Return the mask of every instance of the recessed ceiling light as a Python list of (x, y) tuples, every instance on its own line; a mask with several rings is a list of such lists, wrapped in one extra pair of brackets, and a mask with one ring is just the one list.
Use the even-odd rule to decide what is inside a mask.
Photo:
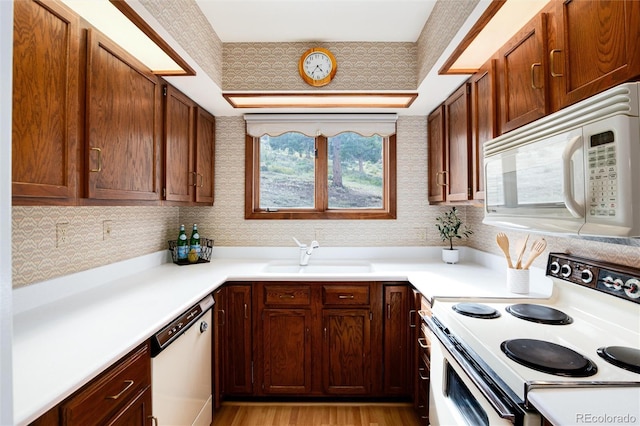
[(372, 93), (360, 93), (354, 92), (344, 93), (244, 93), (223, 93), (223, 97), (235, 108), (362, 108), (408, 108), (417, 97), (419, 93), (386, 93), (382, 92)]
[(125, 2), (121, 0), (62, 0), (65, 4), (101, 32), (149, 68), (154, 74), (163, 75), (195, 75), (195, 71)]

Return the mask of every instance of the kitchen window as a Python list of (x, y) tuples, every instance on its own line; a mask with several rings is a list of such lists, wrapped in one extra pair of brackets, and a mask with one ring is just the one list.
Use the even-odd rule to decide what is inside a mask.
[(247, 126), (246, 149), (245, 218), (250, 219), (396, 219), (396, 114), (250, 114), (245, 116)]

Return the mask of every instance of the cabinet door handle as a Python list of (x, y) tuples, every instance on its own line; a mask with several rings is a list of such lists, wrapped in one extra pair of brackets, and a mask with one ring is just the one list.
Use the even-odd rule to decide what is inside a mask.
[(391, 317), (391, 311), (390, 304), (387, 304), (387, 319), (390, 319)]
[(244, 318), (247, 319), (248, 319), (247, 305), (245, 302), (244, 307)]
[(429, 376), (424, 376), (422, 373), (426, 370), (423, 368), (419, 368), (418, 371), (418, 375), (421, 380), (429, 380)]
[(199, 183), (198, 187), (202, 188), (204, 186), (203, 183), (203, 175), (199, 173), (197, 173), (197, 175), (199, 178), (200, 183)]
[(549, 54), (550, 60), (550, 73), (552, 77), (561, 77), (564, 75), (561, 73), (556, 73), (555, 70), (555, 53), (559, 53), (563, 51), (559, 49), (552, 49)]
[(93, 147), (89, 149), (92, 151), (96, 151), (98, 153), (97, 164), (98, 162), (98, 167), (95, 169), (91, 169), (88, 171), (93, 172), (101, 172), (102, 168), (102, 152), (101, 148)]
[(225, 325), (226, 323), (226, 314), (225, 310), (221, 309), (219, 311), (221, 315), (221, 318), (220, 325)]
[(324, 327), (324, 337), (326, 341), (327, 338), (327, 329), (328, 328)]
[[(446, 182), (446, 176), (448, 172), (447, 171), (443, 171), (441, 172), (437, 172), (436, 175), (436, 185), (443, 186), (448, 186), (448, 184)], [(439, 176), (442, 176), (442, 179), (439, 179)]]
[(292, 294), (282, 294), (278, 297), (282, 299), (288, 298), (286, 299), (293, 299), (296, 297)]
[(543, 65), (540, 63), (533, 63), (531, 66), (530, 70), (531, 72), (531, 87), (536, 90), (538, 89), (542, 89), (542, 87), (540, 87), (536, 86), (535, 81), (535, 69), (536, 67), (540, 67)]
[(426, 339), (421, 337), (417, 339), (419, 346), (423, 349), (427, 349), (429, 348), (429, 344), (428, 346)]
[(192, 186), (197, 187), (197, 179), (198, 173), (194, 171), (189, 173), (192, 175), (193, 175), (193, 181)]
[(338, 298), (341, 299), (354, 299), (354, 295), (350, 294), (351, 295), (338, 295)]
[(413, 321), (413, 320), (415, 317), (416, 310), (412, 309), (413, 310), (409, 310), (409, 327), (411, 328), (415, 328), (416, 326), (416, 325)]
[(127, 390), (133, 386), (134, 382), (133, 380), (125, 380), (124, 383), (125, 383), (125, 387), (117, 394), (112, 396), (107, 396), (106, 399), (111, 399), (115, 400), (122, 396)]
[(157, 417), (153, 416), (147, 416), (147, 418), (152, 420), (153, 424), (156, 426), (158, 426), (158, 421)]

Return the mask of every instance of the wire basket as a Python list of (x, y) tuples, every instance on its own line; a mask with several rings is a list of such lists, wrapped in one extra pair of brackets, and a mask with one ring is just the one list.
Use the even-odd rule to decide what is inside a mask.
[(200, 255), (197, 262), (192, 262), (187, 259), (178, 259), (177, 240), (168, 240), (169, 249), (172, 257), (173, 263), (180, 265), (187, 265), (201, 263), (209, 263), (211, 259), (212, 252), (214, 243), (214, 240), (206, 238), (200, 237), (200, 244), (201, 248), (200, 251)]

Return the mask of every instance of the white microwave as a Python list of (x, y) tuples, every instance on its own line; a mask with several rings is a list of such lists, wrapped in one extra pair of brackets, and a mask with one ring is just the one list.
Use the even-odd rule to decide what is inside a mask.
[(617, 237), (640, 237), (640, 119), (639, 115), (640, 81), (620, 85), (484, 143), (485, 211), (483, 223), (500, 227), (559, 234)]

